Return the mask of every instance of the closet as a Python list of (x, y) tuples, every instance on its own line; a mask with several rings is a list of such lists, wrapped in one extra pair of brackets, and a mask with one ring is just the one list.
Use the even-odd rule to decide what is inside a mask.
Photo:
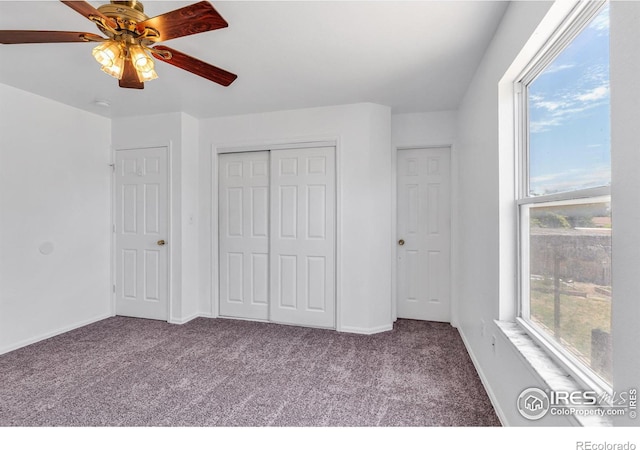
[(335, 242), (336, 228), (335, 147), (309, 147), (235, 153), (218, 154), (219, 268), (219, 312), (221, 316), (327, 328), (335, 328)]

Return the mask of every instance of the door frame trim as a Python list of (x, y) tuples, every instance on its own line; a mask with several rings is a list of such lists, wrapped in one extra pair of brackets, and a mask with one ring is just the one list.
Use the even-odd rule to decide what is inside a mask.
[(302, 148), (321, 147), (333, 147), (335, 151), (335, 238), (334, 246), (335, 264), (335, 331), (343, 331), (341, 316), (342, 295), (341, 284), (342, 257), (341, 250), (342, 198), (341, 164), (342, 146), (340, 136), (313, 136), (304, 138), (275, 140), (269, 143), (261, 142), (245, 144), (211, 144), (211, 158), (209, 178), (211, 182), (211, 204), (210, 227), (211, 246), (209, 254), (210, 262), (211, 285), (210, 314), (205, 316), (215, 318), (219, 317), (219, 264), (218, 259), (219, 251), (218, 204), (219, 184), (217, 175), (218, 171), (218, 155), (226, 153), (261, 151)]
[(391, 275), (391, 312), (392, 322), (397, 322), (397, 302), (398, 298), (397, 289), (397, 253), (398, 249), (396, 244), (398, 237), (397, 233), (398, 211), (398, 204), (397, 200), (398, 190), (397, 182), (398, 178), (398, 151), (407, 150), (425, 150), (439, 148), (446, 148), (449, 150), (450, 162), (449, 178), (450, 182), (449, 191), (450, 197), (449, 201), (450, 215), (450, 261), (449, 265), (450, 277), (449, 283), (450, 301), (450, 317), (452, 326), (457, 327), (457, 290), (454, 291), (456, 275), (454, 263), (457, 259), (455, 257), (455, 225), (457, 222), (457, 212), (453, 205), (457, 204), (457, 189), (454, 187), (457, 183), (457, 169), (457, 160), (454, 151), (454, 145), (450, 143), (448, 144), (430, 144), (422, 145), (418, 144), (404, 145), (396, 145), (392, 146), (392, 193), (391, 204), (393, 221), (392, 222), (392, 233), (393, 239), (391, 243), (392, 248)]
[(173, 263), (174, 252), (181, 250), (174, 245), (172, 221), (173, 199), (173, 187), (172, 183), (173, 173), (173, 156), (172, 141), (169, 140), (155, 145), (147, 144), (140, 146), (124, 146), (116, 148), (112, 147), (111, 157), (112, 163), (109, 165), (112, 167), (111, 180), (111, 225), (111, 284), (113, 287), (111, 290), (111, 302), (112, 316), (116, 316), (116, 294), (115, 289), (117, 264), (116, 259), (116, 234), (115, 230), (116, 206), (116, 183), (115, 179), (116, 171), (116, 151), (140, 150), (156, 148), (162, 148), (166, 149), (167, 155), (167, 224), (167, 234), (169, 241), (167, 259), (167, 323), (173, 323), (172, 314), (174, 309), (172, 287)]
[(258, 151), (283, 150), (288, 149), (323, 147), (337, 147), (336, 139), (331, 140), (321, 141), (309, 141), (305, 140), (300, 142), (291, 141), (291, 142), (267, 145), (230, 146), (230, 147), (221, 146), (216, 149), (217, 154), (230, 153), (242, 153)]

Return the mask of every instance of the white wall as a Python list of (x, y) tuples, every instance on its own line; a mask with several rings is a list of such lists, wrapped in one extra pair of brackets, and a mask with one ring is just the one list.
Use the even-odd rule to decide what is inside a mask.
[[(110, 246), (110, 120), (4, 85), (0, 85), (0, 352), (8, 351), (111, 315)], [(38, 250), (44, 243), (52, 243), (53, 251), (46, 256)]]
[[(514, 287), (515, 233), (513, 210), (514, 180), (513, 135), (506, 132), (513, 129), (513, 111), (511, 90), (514, 66), (522, 64), (522, 57), (531, 58), (570, 7), (572, 3), (512, 2), (465, 96), (458, 113), (456, 148), (459, 156), (458, 253), (459, 269), (456, 283), (459, 287), (460, 331), (502, 420), (509, 425), (534, 425), (547, 426), (576, 424), (571, 418), (548, 416), (536, 422), (526, 421), (516, 412), (516, 398), (523, 389), (533, 386), (545, 387), (544, 381), (537, 376), (515, 348), (495, 326), (493, 320), (514, 318), (515, 291)], [(614, 292), (612, 328), (614, 337), (614, 391), (624, 391), (637, 385), (640, 375), (637, 345), (640, 335), (637, 319), (640, 315), (637, 294), (640, 290), (638, 271), (640, 264), (640, 216), (638, 212), (640, 184), (637, 174), (640, 168), (637, 120), (640, 115), (640, 93), (637, 77), (640, 52), (635, 44), (640, 37), (637, 25), (640, 15), (640, 3), (611, 2), (612, 158), (612, 190), (614, 209)], [(629, 418), (619, 418), (619, 424), (633, 424)], [(496, 338), (495, 350), (491, 344), (492, 335)], [(481, 321), (486, 327), (483, 335)]]
[(182, 238), (182, 277), (181, 310), (180, 319), (184, 322), (200, 315), (198, 284), (198, 276), (199, 230), (198, 226), (199, 148), (199, 121), (189, 115), (181, 114), (182, 134), (182, 184), (181, 188)]
[[(201, 299), (214, 298), (217, 288), (216, 281), (217, 261), (210, 251), (211, 237), (217, 234), (216, 210), (212, 210), (212, 192), (216, 186), (216, 177), (212, 175), (212, 153), (219, 147), (262, 146), (307, 141), (338, 140), (337, 158), (338, 174), (338, 274), (337, 283), (339, 303), (338, 328), (343, 331), (369, 333), (391, 329), (391, 252), (393, 240), (391, 228), (394, 219), (391, 214), (391, 164), (390, 111), (388, 107), (371, 104), (358, 104), (341, 106), (207, 119), (201, 121), (200, 187), (200, 248), (202, 252), (200, 258)], [(215, 305), (208, 305), (206, 301), (201, 307), (211, 315), (215, 315)]]
[(391, 121), (392, 139), (392, 146), (395, 148), (429, 146), (450, 145), (454, 142), (456, 121), (457, 116), (456, 111), (440, 111), (434, 112), (397, 114), (392, 115)]
[[(502, 77), (549, 9), (550, 4), (546, 2), (512, 2), (509, 7), (471, 83), (458, 111), (457, 134), (455, 146), (458, 158), (458, 219), (456, 229), (458, 270), (454, 284), (458, 286), (459, 330), (476, 365), (503, 422), (509, 425), (569, 425), (567, 419), (550, 415), (536, 422), (526, 421), (516, 410), (516, 398), (525, 387), (541, 386), (541, 382), (511, 344), (496, 327), (493, 321), (499, 318), (500, 254), (499, 173), (499, 155), (498, 86)], [(491, 344), (492, 335), (496, 338), (495, 350)], [(485, 322), (484, 336), (481, 331), (481, 320)]]
[[(613, 266), (612, 270), (614, 295), (612, 321), (614, 390), (625, 391), (631, 388), (640, 389), (640, 358), (638, 350), (640, 339), (640, 242), (640, 136), (637, 129), (640, 118), (640, 83), (638, 79), (640, 67), (640, 2), (612, 2), (610, 12), (611, 27), (610, 31), (611, 47), (610, 60), (612, 139), (612, 180)], [(638, 426), (638, 419), (632, 420), (628, 415), (614, 419), (617, 425)]]
[(112, 145), (114, 149), (139, 148), (161, 146), (169, 147), (170, 153), (170, 236), (168, 240), (171, 262), (170, 291), (170, 308), (169, 321), (173, 323), (183, 323), (199, 315), (198, 292), (197, 288), (198, 284), (198, 232), (197, 217), (198, 195), (198, 120), (184, 113), (171, 113), (118, 119), (112, 121)]

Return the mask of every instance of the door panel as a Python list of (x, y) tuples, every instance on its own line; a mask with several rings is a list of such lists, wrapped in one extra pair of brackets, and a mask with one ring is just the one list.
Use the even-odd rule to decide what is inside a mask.
[(220, 316), (264, 320), (268, 320), (268, 301), (269, 297), (268, 268), (269, 238), (269, 152), (251, 152), (224, 154), (219, 156), (219, 250), (220, 284)]
[(167, 148), (148, 148), (146, 149), (120, 150), (116, 151), (115, 196), (116, 221), (115, 225), (116, 257), (116, 314), (127, 316), (164, 320), (168, 320), (168, 262), (167, 247), (158, 245), (159, 240), (167, 240), (168, 224), (168, 187)]
[(276, 271), (274, 272), (279, 273), (278, 282), (275, 289), (279, 294), (279, 296), (274, 298), (279, 299), (279, 306), (275, 309), (290, 309), (295, 311), (297, 308), (297, 256), (293, 255), (279, 255), (279, 264)]
[(397, 309), (398, 317), (405, 318), (449, 322), (450, 318), (450, 301), (449, 297), (450, 285), (450, 199), (449, 148), (435, 148), (431, 149), (398, 150), (398, 218), (397, 229), (399, 242), (404, 241), (404, 245), (398, 245), (397, 284), (398, 294)]
[(275, 322), (331, 328), (335, 328), (335, 149), (331, 147), (292, 149), (271, 151), (271, 225), (270, 254), (271, 288), (270, 319)]
[(253, 293), (252, 291), (253, 303), (268, 306), (269, 296), (269, 271), (268, 254), (262, 254), (254, 253), (251, 255), (252, 261), (251, 270)]

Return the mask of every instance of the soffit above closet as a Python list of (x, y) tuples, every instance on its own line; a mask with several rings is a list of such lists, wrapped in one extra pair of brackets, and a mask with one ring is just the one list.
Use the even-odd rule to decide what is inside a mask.
[[(159, 79), (147, 83), (143, 91), (121, 90), (113, 79), (100, 71), (91, 54), (92, 44), (0, 45), (0, 82), (88, 111), (112, 118), (182, 111), (199, 118), (364, 102), (372, 102), (391, 106), (394, 113), (448, 110), (456, 109), (508, 5), (505, 1), (407, 1), (403, 2), (327, 1), (213, 1), (213, 5), (230, 24), (228, 28), (172, 40), (172, 46), (201, 60), (209, 61), (238, 75), (238, 79), (229, 87), (222, 87), (166, 64), (158, 68)], [(84, 18), (58, 1), (0, 1), (0, 29), (66, 30), (96, 32), (96, 28)], [(195, 2), (148, 1), (144, 2), (146, 15), (154, 16)], [(105, 99), (111, 106), (106, 108), (95, 103)], [(107, 2), (90, 1), (95, 7)]]

